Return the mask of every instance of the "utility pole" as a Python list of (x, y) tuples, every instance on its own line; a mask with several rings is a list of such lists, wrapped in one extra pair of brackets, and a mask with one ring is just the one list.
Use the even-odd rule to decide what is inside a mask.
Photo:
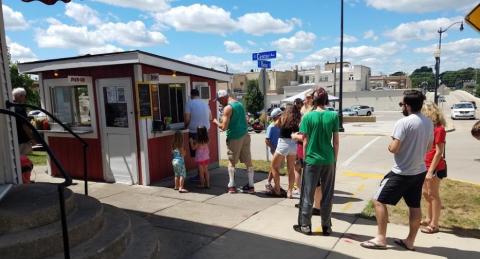
[[(332, 72), (334, 73), (333, 78), (334, 82), (333, 83), (333, 95), (336, 96), (336, 70), (337, 62), (337, 58), (335, 57), (334, 71)], [(334, 102), (334, 106), (335, 108), (335, 104)]]
[(340, 31), (341, 29), (340, 42), (340, 77), (339, 81), (340, 85), (339, 96), (339, 113), (338, 111), (339, 119), (339, 130), (340, 132), (344, 132), (343, 123), (343, 114), (342, 110), (343, 96), (343, 39), (344, 19), (344, 2), (345, 1), (341, 0), (341, 26)]

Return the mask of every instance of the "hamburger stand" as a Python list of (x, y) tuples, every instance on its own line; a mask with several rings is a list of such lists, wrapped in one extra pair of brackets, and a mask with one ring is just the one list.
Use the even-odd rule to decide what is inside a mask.
[[(136, 50), (124, 52), (81, 56), (30, 62), (18, 64), (19, 72), (38, 75), (40, 97), (42, 107), (57, 117), (88, 143), (87, 162), (88, 180), (147, 185), (173, 175), (173, 169), (171, 163), (171, 144), (175, 130), (181, 130), (184, 136), (184, 148), (188, 151), (188, 129), (184, 129), (183, 116), (185, 103), (190, 99), (190, 90), (194, 88), (198, 89), (203, 100), (208, 103), (213, 117), (217, 117), (215, 95), (217, 82), (230, 82), (231, 74)], [(82, 147), (73, 137), (54, 123), (36, 123), (42, 128), (46, 141), (65, 168), (73, 177), (79, 179), (83, 178)], [(219, 155), (218, 131), (212, 126), (209, 133), (210, 167), (218, 167)], [(185, 159), (187, 170), (193, 169), (197, 166), (187, 152)], [(49, 162), (48, 173), (56, 177), (59, 172), (55, 165)]]

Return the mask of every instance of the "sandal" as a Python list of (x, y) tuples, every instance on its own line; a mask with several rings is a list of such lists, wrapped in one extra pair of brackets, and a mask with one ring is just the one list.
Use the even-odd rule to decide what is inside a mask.
[(181, 188), (180, 190), (179, 188), (179, 193), (188, 193), (188, 190), (183, 188)]
[(274, 189), (270, 190), (268, 190), (264, 193), (269, 196), (281, 198), (285, 198), (286, 197), (286, 193), (285, 190), (282, 189), (281, 188), (279, 193), (276, 193)]
[(430, 234), (438, 233), (439, 231), (439, 227), (428, 225), (430, 226), (426, 226), (426, 227), (421, 229), (422, 234), (423, 233)]
[(360, 244), (361, 247), (369, 249), (382, 250), (388, 249), (386, 245), (382, 245), (377, 243), (372, 240), (368, 240), (361, 243)]
[(415, 251), (415, 248), (411, 247), (413, 248), (408, 247), (404, 241), (405, 240), (400, 239), (396, 239), (395, 238), (394, 243), (407, 250), (411, 251)]
[(423, 226), (429, 226), (430, 225), (430, 221), (425, 220), (421, 220), (420, 225)]

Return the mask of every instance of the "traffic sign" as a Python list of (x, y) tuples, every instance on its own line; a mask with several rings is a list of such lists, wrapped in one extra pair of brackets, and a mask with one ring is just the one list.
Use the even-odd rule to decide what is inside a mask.
[(276, 57), (276, 51), (266, 51), (268, 52), (252, 53), (252, 60), (260, 60), (275, 59)]
[(258, 67), (261, 68), (271, 68), (271, 62), (266, 60), (258, 60)]
[(466, 22), (476, 29), (478, 31), (480, 31), (480, 4), (478, 4), (465, 18)]

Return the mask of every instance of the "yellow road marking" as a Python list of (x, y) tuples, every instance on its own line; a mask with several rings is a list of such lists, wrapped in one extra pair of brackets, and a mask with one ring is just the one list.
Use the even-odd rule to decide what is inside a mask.
[(349, 171), (348, 170), (343, 172), (344, 175), (354, 177), (359, 177), (363, 179), (383, 179), (384, 175), (383, 174), (375, 173), (365, 173)]
[(352, 205), (352, 203), (350, 202), (348, 202), (343, 206), (342, 211), (342, 212), (346, 212), (347, 210), (351, 209)]
[(361, 184), (357, 189), (356, 194), (363, 192), (363, 191), (365, 188), (365, 184)]

